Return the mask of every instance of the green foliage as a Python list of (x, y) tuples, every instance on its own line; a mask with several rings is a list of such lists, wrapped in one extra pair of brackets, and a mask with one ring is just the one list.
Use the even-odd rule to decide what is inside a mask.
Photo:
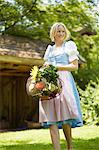
[(99, 35), (97, 31), (97, 35), (91, 36), (86, 35), (82, 36), (80, 36), (76, 38), (75, 39), (78, 49), (80, 53), (86, 60), (86, 64), (82, 67), (78, 69), (78, 73), (76, 75), (75, 73), (75, 78), (80, 87), (80, 88), (84, 89), (87, 84), (92, 80), (96, 82), (97, 82), (97, 79), (99, 79), (99, 50), (98, 52), (99, 46), (99, 39), (98, 41)]
[(46, 79), (47, 82), (50, 83), (52, 82), (53, 84), (57, 85), (57, 78), (60, 76), (57, 74), (57, 70), (56, 67), (55, 67), (51, 65), (48, 66), (43, 69), (43, 71), (39, 71), (38, 75), (38, 79), (39, 77), (42, 78)]
[(94, 28), (94, 24), (95, 20), (93, 15), (92, 15), (90, 11), (88, 11), (89, 7), (86, 2), (79, 2), (78, 0), (72, 1), (74, 0), (69, 0), (61, 4), (56, 3), (56, 5), (48, 4), (50, 5), (46, 6), (43, 4), (42, 4), (41, 0), (25, 0), (23, 1), (17, 0), (12, 3), (6, 2), (5, 0), (1, 2), (0, 9), (1, 9), (0, 16), (2, 23), (2, 27), (4, 27), (5, 28), (3, 32), (6, 33), (22, 36), (32, 37), (32, 39), (41, 39), (41, 38), (45, 40), (47, 37), (47, 41), (49, 39), (48, 32), (49, 34), (49, 29), (52, 24), (57, 21), (60, 21), (65, 23), (70, 31), (73, 32), (73, 30), (79, 27), (82, 27), (87, 26), (90, 28)]
[(85, 124), (94, 124), (99, 125), (99, 81), (97, 85), (95, 82), (90, 82), (84, 91), (82, 89), (78, 88), (79, 90), (80, 95), (81, 99), (81, 104), (82, 108), (83, 118)]
[(40, 68), (40, 69), (37, 74), (37, 82), (40, 80), (44, 82), (46, 86), (45, 87), (42, 91), (42, 95), (45, 96), (45, 95), (51, 97), (49, 98), (55, 97), (58, 92), (60, 92), (60, 88), (61, 88), (59, 84), (57, 82), (59, 75), (57, 73), (57, 68), (51, 65), (49, 65), (43, 68)]
[[(96, 11), (95, 4), (92, 0), (81, 0), (83, 1), (75, 0), (62, 0), (62, 4), (54, 1), (54, 4), (52, 0), (49, 1), (48, 5), (44, 5), (43, 0), (13, 0), (13, 3), (8, 2), (5, 0), (1, 0), (0, 7), (0, 32), (3, 34), (8, 34), (26, 37), (30, 38), (34, 40), (39, 40), (48, 43), (50, 42), (49, 33), (51, 25), (57, 21), (63, 22), (71, 32), (71, 39), (75, 41), (77, 45), (79, 51), (81, 55), (85, 58), (87, 63), (83, 66), (85, 67), (79, 69), (78, 72), (74, 73), (75, 78), (81, 89), (85, 89), (85, 86), (92, 80), (96, 82), (99, 77), (98, 69), (99, 67), (99, 31), (97, 24), (99, 16), (98, 12)], [(86, 32), (86, 34), (82, 34), (82, 31)], [(90, 32), (95, 32), (91, 36)]]

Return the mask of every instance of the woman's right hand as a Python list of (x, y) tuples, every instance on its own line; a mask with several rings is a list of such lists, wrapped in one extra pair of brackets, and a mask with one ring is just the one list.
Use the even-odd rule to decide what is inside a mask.
[(49, 64), (50, 63), (46, 62), (42, 65), (45, 67), (49, 66)]

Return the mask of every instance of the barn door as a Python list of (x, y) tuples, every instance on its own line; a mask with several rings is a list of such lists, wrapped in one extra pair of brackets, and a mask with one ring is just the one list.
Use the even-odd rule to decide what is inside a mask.
[(4, 77), (0, 77), (0, 129), (6, 129), (11, 128), (9, 129), (16, 128), (23, 128), (24, 124), (25, 126), (25, 121), (26, 119), (31, 120), (37, 121), (38, 119), (38, 101), (36, 100), (32, 100), (32, 97), (30, 97), (27, 95), (25, 87), (27, 77), (19, 77), (11, 76), (7, 77), (3, 76)]
[(14, 78), (12, 77), (7, 78), (9, 77), (1, 77), (1, 83), (0, 81), (1, 89), (1, 95), (0, 93), (1, 97), (0, 100), (1, 108), (1, 112), (0, 119), (3, 127), (1, 128), (10, 128), (15, 127), (15, 115), (16, 111), (15, 113), (16, 109), (16, 88), (15, 84), (16, 82)]

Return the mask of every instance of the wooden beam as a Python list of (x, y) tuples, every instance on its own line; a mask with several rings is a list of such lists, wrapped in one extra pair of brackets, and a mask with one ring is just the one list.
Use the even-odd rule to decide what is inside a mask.
[(42, 66), (44, 62), (45, 61), (41, 58), (28, 58), (22, 57), (12, 56), (4, 55), (0, 55), (0, 76), (23, 76), (27, 74), (29, 74), (29, 72), (31, 68), (33, 65)]
[(29, 74), (27, 73), (21, 73), (9, 72), (0, 72), (0, 76), (17, 76), (15, 77), (20, 76), (27, 76)]
[(30, 58), (20, 57), (12, 56), (4, 55), (0, 55), (0, 63), (6, 63), (17, 64), (30, 66), (35, 65), (42, 66), (44, 62), (45, 61), (41, 58)]
[(1, 63), (0, 65), (0, 69), (7, 69), (5, 68), (9, 69), (13, 68), (13, 64), (5, 63)]
[(0, 64), (0, 70), (4, 71), (5, 69), (5, 71), (9, 70), (18, 71), (25, 72), (30, 70), (31, 68), (31, 66), (20, 65), (12, 64)]
[(32, 66), (28, 66), (22, 65), (24, 66), (19, 65), (21, 66), (15, 66), (14, 65), (13, 70), (24, 72), (30, 71), (31, 67)]
[(15, 74), (20, 73), (28, 73), (29, 72), (31, 68), (27, 70), (28, 69), (25, 69), (21, 70), (23, 69), (19, 70), (13, 69), (5, 69), (0, 71), (0, 72), (5, 73), (17, 73)]

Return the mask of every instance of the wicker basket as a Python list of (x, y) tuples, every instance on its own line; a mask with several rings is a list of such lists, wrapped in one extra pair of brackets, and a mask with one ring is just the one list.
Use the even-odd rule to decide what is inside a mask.
[(48, 96), (40, 96), (40, 100), (43, 101), (52, 99)]
[(58, 79), (58, 84), (60, 84), (60, 90), (56, 90), (52, 92), (49, 96), (43, 95), (39, 95), (41, 101), (47, 101), (55, 98), (61, 94), (62, 87), (62, 83), (61, 79)]
[(57, 93), (56, 95), (52, 96), (39, 96), (41, 101), (46, 101), (51, 100), (55, 98), (60, 95), (61, 92)]
[[(41, 91), (36, 89), (35, 87), (35, 83), (33, 83), (32, 84), (32, 80), (30, 76), (27, 80), (26, 87), (27, 94), (33, 96), (38, 96), (41, 101), (46, 101), (47, 99), (47, 101), (52, 99), (60, 95), (62, 87), (62, 83), (60, 79), (58, 79), (58, 85), (60, 85), (60, 90), (56, 90), (52, 92), (48, 95), (41, 94), (43, 93)], [(33, 89), (30, 89), (30, 86), (33, 84), (34, 85)]]
[[(35, 85), (35, 83), (32, 83), (32, 78), (30, 76), (27, 80), (26, 85), (26, 91), (28, 95), (32, 96), (36, 96), (40, 94), (40, 93), (35, 87)], [(30, 88), (30, 86), (34, 85), (32, 86), (34, 86), (33, 88)]]

